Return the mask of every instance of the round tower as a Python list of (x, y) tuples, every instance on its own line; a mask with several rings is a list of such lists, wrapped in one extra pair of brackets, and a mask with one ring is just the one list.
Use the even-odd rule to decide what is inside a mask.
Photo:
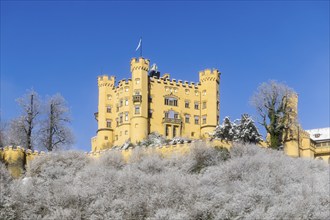
[(207, 69), (199, 72), (200, 89), (201, 97), (200, 103), (201, 109), (201, 138), (208, 138), (211, 133), (213, 133), (218, 123), (220, 111), (220, 95), (219, 90), (220, 78), (220, 74), (219, 70), (215, 69), (211, 70)]
[(98, 102), (98, 111), (95, 115), (96, 119), (98, 122), (98, 127), (97, 134), (96, 143), (92, 144), (95, 146), (93, 150), (93, 151), (106, 149), (111, 147), (113, 142), (113, 125), (111, 125), (111, 120), (110, 122), (111, 116), (110, 114), (107, 110), (107, 106), (111, 105), (112, 101), (112, 88), (114, 87), (115, 81), (115, 77), (111, 76), (111, 77), (104, 75), (98, 77), (98, 89), (99, 93)]
[(136, 143), (143, 140), (147, 137), (149, 133), (148, 110), (148, 95), (149, 97), (148, 88), (148, 78), (149, 64), (149, 60), (141, 57), (139, 58), (133, 58), (131, 61), (130, 68), (132, 75), (132, 97), (131, 114), (132, 112), (131, 121), (130, 138), (132, 143)]
[(285, 151), (287, 155), (294, 157), (300, 157), (301, 140), (302, 140), (301, 134), (302, 132), (298, 123), (298, 94), (294, 93), (287, 98), (287, 115), (288, 113), (287, 120), (288, 127), (283, 134), (283, 139), (284, 151)]

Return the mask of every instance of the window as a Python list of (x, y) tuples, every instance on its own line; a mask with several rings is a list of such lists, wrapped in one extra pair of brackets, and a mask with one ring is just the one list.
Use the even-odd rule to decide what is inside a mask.
[(107, 110), (106, 108), (107, 113), (111, 113), (111, 106), (107, 106)]
[(202, 94), (204, 95), (202, 96), (206, 96), (206, 90), (203, 90)]
[(135, 106), (135, 114), (140, 114), (140, 106)]
[(135, 80), (136, 84), (140, 84), (140, 78), (136, 78)]
[(153, 110), (149, 110), (149, 118), (152, 118), (153, 112)]
[(125, 102), (125, 106), (128, 106), (128, 99), (126, 97)]
[(123, 114), (121, 113), (119, 117), (119, 123), (122, 123), (123, 121)]
[(185, 101), (185, 108), (189, 108), (189, 101)]
[(152, 100), (152, 96), (149, 96), (149, 101), (151, 104)]
[(198, 110), (199, 108), (199, 104), (200, 103), (196, 102), (194, 104), (194, 109)]
[(123, 105), (123, 101), (124, 100), (120, 99), (120, 107), (124, 106)]
[(178, 106), (178, 102), (176, 98), (165, 98), (164, 103), (166, 105), (174, 106)]
[(104, 139), (107, 140), (108, 140), (108, 136), (104, 136)]
[(165, 87), (165, 91), (169, 91), (169, 88), (167, 87)]
[(125, 130), (125, 135), (128, 135), (128, 130)]
[(199, 122), (199, 116), (195, 116), (194, 119), (195, 124), (197, 124), (198, 126)]
[(176, 94), (178, 91), (178, 89), (175, 88), (174, 91)]
[(208, 104), (204, 101), (202, 105), (202, 108), (205, 109), (206, 109), (207, 105)]
[(125, 121), (128, 121), (128, 112), (125, 112)]
[(117, 127), (119, 124), (119, 120), (120, 119), (116, 118), (116, 123)]
[(190, 123), (190, 115), (185, 115), (185, 123)]
[(178, 119), (179, 116), (178, 113), (174, 112), (176, 111), (170, 110), (167, 112), (165, 112), (165, 118), (175, 119), (173, 118)]
[(191, 132), (191, 136), (194, 137), (195, 133), (196, 132)]
[(189, 94), (189, 89), (186, 89), (185, 92), (185, 94)]
[(116, 135), (115, 138), (115, 140), (118, 140), (118, 135)]
[(107, 97), (108, 100), (111, 100), (112, 99), (111, 95), (108, 94)]
[(129, 88), (127, 87), (125, 87), (125, 92), (128, 92), (129, 90)]
[(116, 108), (116, 112), (119, 112), (119, 106), (117, 104)]
[(206, 120), (207, 118), (205, 114), (202, 118), (202, 124), (206, 124)]
[(107, 119), (106, 122), (106, 126), (107, 128), (111, 128), (111, 120)]
[(195, 94), (195, 96), (198, 96), (198, 92), (199, 93), (196, 89)]

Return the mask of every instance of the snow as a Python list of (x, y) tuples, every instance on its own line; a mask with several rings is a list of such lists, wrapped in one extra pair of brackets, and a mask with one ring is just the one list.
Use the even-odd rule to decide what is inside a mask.
[(321, 128), (306, 130), (310, 135), (310, 138), (315, 141), (319, 141), (328, 140), (330, 139), (330, 127), (326, 127), (328, 128)]

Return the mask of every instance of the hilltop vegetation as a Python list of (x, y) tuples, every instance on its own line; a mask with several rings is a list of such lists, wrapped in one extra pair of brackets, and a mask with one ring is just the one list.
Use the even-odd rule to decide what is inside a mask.
[(0, 219), (326, 219), (330, 219), (329, 176), (329, 166), (323, 162), (315, 160), (289, 158), (281, 152), (268, 149), (262, 149), (253, 145), (242, 145), (233, 147), (229, 154), (227, 150), (210, 148), (203, 146), (194, 146), (191, 152), (186, 155), (173, 155), (169, 158), (163, 158), (156, 153), (148, 154), (136, 148), (128, 164), (124, 161), (119, 152), (111, 151), (99, 159), (90, 158), (79, 152), (56, 152), (50, 153), (33, 161), (30, 170), (21, 178), (13, 181), (2, 164), (0, 168), (1, 182)]

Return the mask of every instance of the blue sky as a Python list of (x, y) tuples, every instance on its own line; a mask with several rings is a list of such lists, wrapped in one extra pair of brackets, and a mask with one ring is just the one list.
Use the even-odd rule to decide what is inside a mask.
[(323, 1), (233, 1), (206, 1), (179, 2), (169, 1), (155, 2), (147, 1), (135, 2), (131, 1), (119, 2), (97, 1), (1, 1), (1, 117), (3, 122), (19, 115), (19, 109), (14, 100), (33, 87), (42, 97), (60, 92), (68, 101), (73, 119), (72, 125), (76, 138), (75, 148), (90, 151), (90, 138), (95, 135), (97, 125), (93, 115), (97, 110), (97, 86), (96, 77), (101, 74), (117, 75), (117, 79), (130, 78), (129, 65), (130, 59), (139, 55), (135, 51), (139, 38), (143, 36), (143, 55), (157, 65), (162, 73), (169, 72), (173, 78), (198, 82), (198, 71), (207, 68), (217, 68), (222, 72), (221, 85), (221, 119), (227, 115), (234, 119), (244, 112), (256, 116), (256, 112), (249, 104), (249, 100), (260, 83), (273, 79), (284, 82), (299, 93), (299, 116), (302, 126), (306, 129), (329, 127), (329, 1)]

